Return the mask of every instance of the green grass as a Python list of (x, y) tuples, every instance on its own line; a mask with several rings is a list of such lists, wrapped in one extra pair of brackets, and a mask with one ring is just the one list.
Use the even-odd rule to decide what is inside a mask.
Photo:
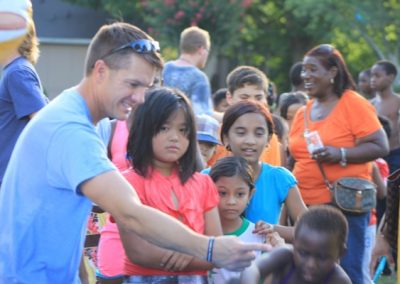
[(378, 281), (377, 283), (380, 284), (397, 284), (397, 279), (395, 275), (394, 274), (391, 276), (381, 276)]

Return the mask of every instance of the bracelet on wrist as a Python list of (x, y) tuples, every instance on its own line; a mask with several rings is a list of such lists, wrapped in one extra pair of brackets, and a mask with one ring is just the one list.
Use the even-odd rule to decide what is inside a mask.
[(208, 241), (207, 255), (207, 259), (206, 257), (207, 262), (212, 262), (213, 250), (214, 245), (215, 237), (210, 237)]
[(347, 166), (347, 157), (346, 159), (347, 152), (346, 148), (341, 147), (340, 150), (341, 155), (340, 166), (345, 167)]

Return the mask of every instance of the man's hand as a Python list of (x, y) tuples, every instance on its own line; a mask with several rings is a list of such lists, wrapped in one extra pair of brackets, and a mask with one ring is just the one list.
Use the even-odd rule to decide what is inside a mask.
[(236, 237), (230, 236), (223, 236), (219, 237), (216, 237), (212, 256), (212, 261), (217, 267), (221, 267), (226, 268), (233, 271), (241, 271), (247, 267), (250, 266), (251, 262), (255, 259), (256, 255), (254, 251), (258, 250), (265, 251), (270, 251), (272, 247), (268, 244), (248, 243), (244, 243)]

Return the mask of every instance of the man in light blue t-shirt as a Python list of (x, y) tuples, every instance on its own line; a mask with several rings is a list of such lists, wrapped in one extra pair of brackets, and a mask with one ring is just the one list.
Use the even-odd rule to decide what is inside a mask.
[(156, 75), (162, 67), (158, 44), (140, 29), (126, 23), (116, 23), (102, 27), (91, 42), (86, 59), (85, 76), (77, 86), (65, 91), (37, 114), (25, 128), (17, 141), (2, 183), (0, 193), (0, 283), (80, 284), (78, 272), (82, 251), (87, 219), (93, 202), (112, 214), (121, 229), (135, 232), (141, 237), (157, 245), (201, 258), (207, 258), (218, 266), (241, 269), (249, 265), (254, 256), (253, 250), (267, 249), (260, 244), (244, 244), (236, 238), (223, 237), (211, 238), (192, 232), (178, 221), (158, 211), (141, 204), (136, 193), (107, 157), (106, 147), (94, 127), (103, 118), (110, 117), (122, 120), (127, 119), (135, 105), (143, 101), (145, 90), (152, 87)]

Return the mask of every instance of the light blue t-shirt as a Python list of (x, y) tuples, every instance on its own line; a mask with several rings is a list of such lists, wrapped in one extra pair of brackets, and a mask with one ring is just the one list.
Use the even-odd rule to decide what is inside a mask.
[(96, 130), (101, 139), (107, 148), (111, 140), (112, 130), (111, 122), (110, 118), (107, 117), (102, 119), (97, 123), (96, 128)]
[(211, 115), (213, 112), (213, 105), (211, 95), (211, 89), (210, 84), (208, 78), (205, 73), (196, 67), (192, 66), (178, 66), (173, 61), (165, 64), (163, 71), (163, 81), (165, 86), (174, 87), (184, 92), (187, 97), (191, 100), (193, 109), (196, 115), (205, 114)]
[(93, 203), (80, 192), (80, 184), (102, 173), (116, 169), (107, 157), (106, 149), (91, 121), (91, 116), (84, 100), (74, 88), (65, 91), (34, 117), (22, 133), (16, 145), (4, 177), (0, 193), (0, 283), (12, 283), (69, 284), (80, 283), (78, 273), (88, 217)]
[[(245, 211), (245, 215), (248, 220), (255, 223), (261, 220), (271, 224), (276, 224), (278, 223), (282, 205), (285, 201), (289, 192), (290, 188), (294, 187), (297, 183), (295, 178), (290, 171), (282, 167), (272, 166), (262, 162), (260, 174), (255, 182), (255, 191)], [(209, 174), (210, 170), (209, 167), (201, 172)]]

